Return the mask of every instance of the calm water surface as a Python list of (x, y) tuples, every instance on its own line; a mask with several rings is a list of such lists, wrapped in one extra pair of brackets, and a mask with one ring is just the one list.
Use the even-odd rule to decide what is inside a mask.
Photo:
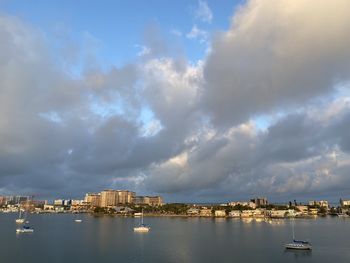
[(16, 235), (15, 214), (0, 214), (0, 263), (33, 263), (122, 262), (199, 262), (203, 263), (224, 262), (350, 262), (350, 219), (333, 218), (329, 217), (312, 220), (295, 219), (295, 229), (297, 238), (304, 239), (310, 239), (313, 245), (313, 252), (298, 252), (284, 251), (283, 244), (291, 239), (291, 225), (289, 220), (275, 220), (270, 222), (245, 221), (237, 219), (176, 218), (145, 218), (145, 223), (149, 224), (152, 228), (149, 233), (133, 233), (133, 226), (139, 223), (139, 219), (135, 218), (109, 217), (110, 216), (96, 217), (89, 215), (78, 215), (84, 222), (75, 224), (76, 215), (66, 214), (29, 215), (30, 224), (36, 231), (32, 234), (26, 234)]

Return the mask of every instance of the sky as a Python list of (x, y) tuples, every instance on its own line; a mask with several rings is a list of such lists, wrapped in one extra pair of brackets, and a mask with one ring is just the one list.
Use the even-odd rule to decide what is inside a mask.
[(0, 5), (0, 194), (7, 195), (17, 194), (34, 195), (39, 199), (52, 198), (82, 198), (86, 192), (97, 192), (107, 188), (133, 190), (139, 195), (162, 195), (167, 202), (224, 202), (262, 196), (272, 201), (323, 199), (334, 201), (350, 198), (350, 6), (349, 0), (321, 1), (317, 0), (177, 1), (42, 1), (13, 1), (1, 0)]

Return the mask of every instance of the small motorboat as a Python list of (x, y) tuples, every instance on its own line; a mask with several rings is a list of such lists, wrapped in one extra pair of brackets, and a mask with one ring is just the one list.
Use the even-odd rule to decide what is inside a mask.
[(77, 223), (81, 223), (83, 221), (80, 219), (75, 219), (76, 224)]
[(24, 227), (18, 228), (16, 229), (16, 233), (33, 233), (34, 231), (34, 229), (28, 226), (22, 226)]

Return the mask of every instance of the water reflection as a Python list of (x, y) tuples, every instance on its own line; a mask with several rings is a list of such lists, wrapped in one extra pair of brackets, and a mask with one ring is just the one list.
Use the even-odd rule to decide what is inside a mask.
[(295, 258), (297, 259), (298, 258), (302, 258), (311, 257), (312, 255), (312, 251), (310, 250), (297, 250), (285, 249), (284, 253), (287, 254), (291, 255)]

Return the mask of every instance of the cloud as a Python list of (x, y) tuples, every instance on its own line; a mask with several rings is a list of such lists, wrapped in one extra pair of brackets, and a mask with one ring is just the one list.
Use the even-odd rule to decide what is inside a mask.
[(141, 45), (135, 45), (136, 49), (137, 48), (141, 50), (137, 53), (137, 56), (141, 57), (144, 56), (149, 55), (151, 53), (151, 49), (145, 46)]
[(283, 109), (287, 110), (291, 108), (300, 106), (316, 97), (332, 93), (337, 85), (349, 81), (350, 73), (350, 51), (348, 47), (350, 43), (350, 11), (347, 0), (327, 1), (296, 1), (284, 0), (276, 2), (268, 0), (260, 1), (252, 0), (241, 7), (233, 17), (230, 29), (226, 32), (217, 35), (213, 41), (210, 54), (207, 59), (204, 70), (204, 75), (206, 83), (203, 94), (203, 106), (216, 124), (225, 126), (239, 123), (257, 114)]
[(213, 18), (213, 14), (212, 11), (208, 5), (207, 2), (200, 0), (199, 0), (197, 9), (196, 9), (194, 14), (196, 19), (198, 19), (202, 21), (203, 22), (211, 23)]
[[(147, 186), (156, 191), (167, 193), (176, 193), (180, 192), (184, 195), (189, 195), (193, 198), (204, 198), (210, 195), (216, 196), (215, 190), (220, 191), (219, 195), (222, 201), (228, 198), (247, 198), (251, 195), (261, 195), (287, 197), (300, 197), (325, 195), (332, 193), (344, 194), (346, 190), (342, 182), (348, 183), (346, 170), (349, 165), (349, 148), (347, 148), (349, 138), (347, 134), (348, 124), (347, 119), (350, 114), (350, 108), (343, 108), (343, 117), (335, 121), (330, 119), (326, 122), (315, 119), (307, 112), (292, 114), (286, 116), (273, 125), (265, 132), (259, 132), (253, 123), (247, 123), (228, 130), (224, 133), (209, 131), (203, 132), (193, 145), (178, 155), (162, 163), (152, 165), (145, 180)], [(338, 160), (334, 160), (334, 150), (339, 146), (341, 150), (336, 150), (338, 154)], [(327, 109), (314, 108), (311, 110), (329, 111), (329, 104)], [(345, 125), (340, 129), (339, 124)], [(212, 133), (211, 137), (206, 135)]]
[[(333, 196), (345, 194), (350, 184), (347, 173), (350, 166), (350, 98), (338, 89), (349, 90), (349, 23), (350, 16), (346, 1), (265, 1), (248, 1), (235, 13), (229, 30), (217, 34), (212, 43), (208, 56), (195, 63), (188, 62), (186, 58), (169, 55), (169, 49), (157, 26), (147, 27), (143, 46), (150, 49), (133, 63), (102, 70), (95, 59), (102, 44), (91, 36), (86, 37), (93, 43), (73, 52), (78, 56), (85, 56), (82, 74), (73, 78), (69, 72), (69, 60), (62, 66), (57, 58), (61, 54), (47, 40), (41, 31), (14, 17), (0, 16), (0, 134), (0, 183), (2, 191), (8, 193), (38, 193), (47, 197), (67, 196), (80, 197), (87, 191), (96, 191), (108, 187), (125, 188), (144, 193), (163, 193), (169, 201), (192, 200), (222, 201), (259, 195), (282, 198), (316, 196)], [(209, 40), (206, 32), (194, 25), (187, 38)], [(259, 129), (255, 120), (271, 115), (276, 116), (264, 129)]]
[(186, 37), (189, 39), (198, 39), (200, 43), (207, 43), (208, 39), (208, 32), (207, 32), (204, 30), (199, 29), (196, 25), (194, 25), (191, 30), (191, 31), (186, 34)]

